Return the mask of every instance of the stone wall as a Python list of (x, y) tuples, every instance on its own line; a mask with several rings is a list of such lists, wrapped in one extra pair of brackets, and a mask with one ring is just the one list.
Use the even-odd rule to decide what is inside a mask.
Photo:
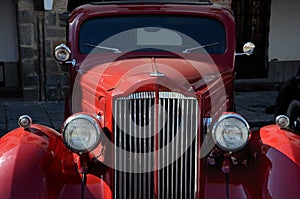
[(38, 37), (37, 34), (37, 16), (35, 12), (33, 12), (33, 3), (28, 0), (19, 0), (18, 3), (18, 12), (17, 16), (19, 37), (19, 51), (21, 70), (21, 76), (23, 91), (23, 95), (25, 99), (38, 99), (39, 95), (38, 90), (40, 89), (39, 84), (39, 66), (37, 54), (38, 53), (37, 44)]
[(211, 0), (212, 3), (214, 3), (222, 5), (229, 9), (231, 9), (231, 6), (232, 0)]
[(45, 37), (44, 35), (45, 42), (45, 68), (46, 77), (45, 75), (46, 83), (46, 94), (45, 96), (47, 100), (60, 100), (64, 99), (68, 85), (68, 76), (63, 72), (62, 67), (53, 57), (53, 50), (57, 44), (66, 43), (66, 27), (61, 25), (60, 14), (66, 11), (67, 5), (67, 0), (60, 1), (56, 0), (53, 6), (53, 11), (45, 11)]
[(18, 0), (18, 15), (17, 13), (20, 60), (21, 86), (23, 89), (23, 98), (26, 100), (60, 100), (65, 97), (65, 92), (68, 86), (66, 74), (62, 73), (61, 66), (53, 59), (53, 48), (58, 43), (65, 42), (66, 34), (65, 27), (60, 25), (60, 14), (66, 10), (67, 0), (54, 1), (53, 7), (52, 11), (40, 11), (34, 10), (34, 5), (33, 0)]

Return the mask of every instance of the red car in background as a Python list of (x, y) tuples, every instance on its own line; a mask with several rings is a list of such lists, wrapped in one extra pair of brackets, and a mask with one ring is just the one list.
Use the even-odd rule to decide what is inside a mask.
[(70, 90), (66, 100), (66, 119), (60, 132), (38, 124), (32, 124), (30, 116), (24, 115), (19, 118), (20, 128), (13, 130), (0, 139), (0, 198), (170, 198), (298, 198), (300, 194), (300, 137), (288, 129), (288, 118), (280, 115), (277, 119), (277, 125), (267, 126), (252, 133), (246, 120), (234, 111), (233, 93), (234, 89), (234, 57), (240, 55), (251, 55), (255, 46), (251, 43), (245, 44), (243, 53), (235, 53), (235, 25), (232, 13), (223, 7), (207, 2), (183, 1), (118, 1), (85, 4), (75, 9), (69, 16), (67, 43), (58, 45), (55, 49), (54, 55), (60, 63), (69, 65)]

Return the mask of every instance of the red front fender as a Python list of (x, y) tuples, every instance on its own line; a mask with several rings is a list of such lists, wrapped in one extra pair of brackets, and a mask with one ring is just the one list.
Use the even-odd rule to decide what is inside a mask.
[(291, 161), (299, 167), (300, 167), (300, 136), (287, 130), (280, 129), (277, 125), (269, 125), (271, 126), (267, 126), (260, 129), (260, 136), (263, 144), (270, 146), (275, 149), (279, 151), (283, 154)]
[(264, 145), (271, 146), (263, 149), (266, 157), (270, 160), (270, 165), (269, 172), (267, 177), (268, 179), (266, 187), (267, 191), (271, 198), (299, 198), (300, 194), (300, 188), (299, 190), (300, 182), (300, 136), (293, 133), (289, 131), (280, 129), (277, 125), (272, 125), (261, 128), (260, 133), (261, 140)]
[[(47, 127), (39, 125), (32, 125), (31, 129), (25, 130), (22, 128), (15, 129), (4, 136), (0, 139), (0, 199), (39, 198), (81, 198), (81, 176), (77, 169), (73, 154), (65, 146), (62, 141), (60, 134), (53, 130)], [(90, 175), (88, 178), (85, 198), (104, 198), (104, 196), (111, 196), (111, 192), (105, 182), (98, 178)]]
[[(282, 130), (276, 125), (262, 127), (260, 130), (253, 133), (251, 141), (245, 149), (245, 153), (241, 152), (239, 157), (243, 160), (242, 157), (248, 157), (247, 162), (243, 165), (239, 165), (233, 166), (226, 181), (225, 174), (221, 172), (219, 167), (213, 166), (208, 166), (206, 171), (207, 177), (207, 183), (205, 191), (205, 198), (226, 198), (226, 192), (231, 199), (245, 199), (249, 198), (256, 199), (280, 199), (285, 198), (294, 199), (298, 199), (300, 195), (300, 160), (300, 136), (286, 130)], [(226, 188), (226, 183), (228, 186), (228, 194)]]

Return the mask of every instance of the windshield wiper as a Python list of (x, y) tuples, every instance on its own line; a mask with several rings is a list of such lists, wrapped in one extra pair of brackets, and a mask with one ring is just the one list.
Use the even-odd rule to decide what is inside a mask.
[(190, 53), (191, 51), (204, 48), (216, 45), (220, 45), (219, 44), (218, 42), (213, 42), (215, 43), (212, 43), (205, 45), (200, 46), (192, 48), (189, 48), (182, 51), (182, 53)]
[(84, 43), (84, 45), (95, 48), (97, 48), (105, 50), (113, 51), (115, 53), (122, 53), (119, 49), (115, 48), (105, 47), (106, 46), (95, 45), (87, 43)]

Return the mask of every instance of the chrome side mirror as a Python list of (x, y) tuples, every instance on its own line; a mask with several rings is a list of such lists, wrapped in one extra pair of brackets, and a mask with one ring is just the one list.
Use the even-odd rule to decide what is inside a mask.
[(57, 46), (56, 47), (54, 51), (54, 56), (57, 61), (59, 61), (60, 64), (71, 64), (73, 66), (77, 65), (76, 64), (76, 63), (75, 59), (71, 60), (71, 61), (69, 60), (71, 56), (71, 52), (70, 48), (66, 45), (62, 43), (63, 44), (61, 44)]
[(70, 58), (71, 52), (70, 48), (66, 45), (62, 43), (63, 44), (61, 44), (57, 46), (56, 47), (54, 51), (54, 57), (55, 57), (57, 61), (61, 62), (65, 62)]
[(248, 56), (253, 54), (255, 47), (255, 46), (252, 42), (248, 42), (244, 44), (243, 49), (243, 53), (235, 53), (236, 56), (245, 55), (247, 55)]

